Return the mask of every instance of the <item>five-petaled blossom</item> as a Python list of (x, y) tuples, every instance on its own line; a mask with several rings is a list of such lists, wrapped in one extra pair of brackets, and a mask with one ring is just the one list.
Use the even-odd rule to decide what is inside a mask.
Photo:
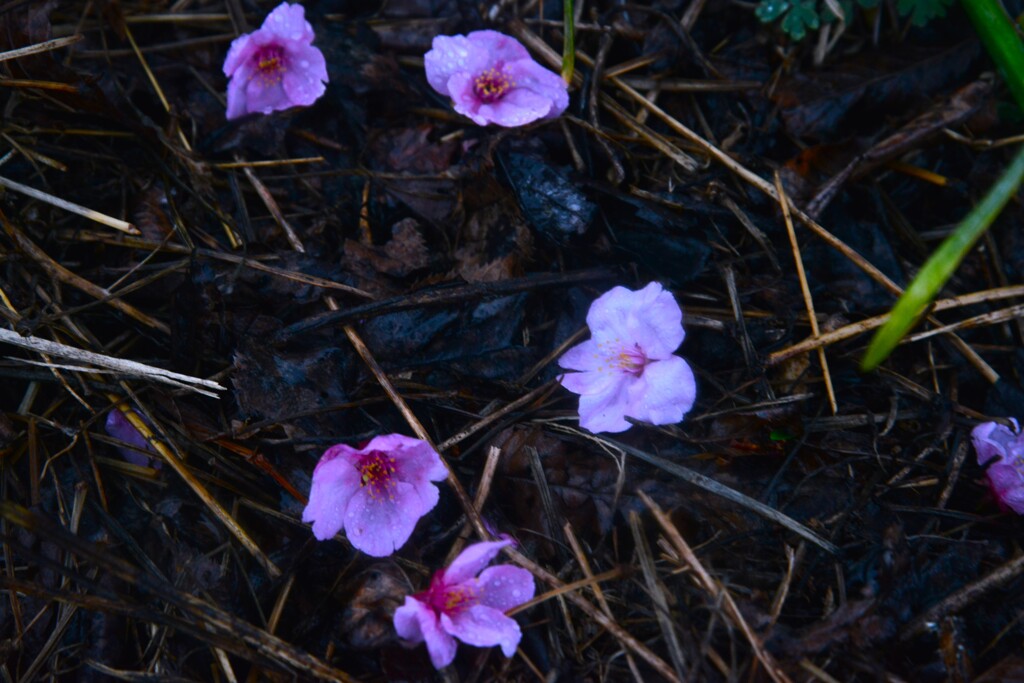
[(376, 436), (360, 450), (340, 443), (326, 450), (314, 470), (309, 501), (303, 513), (303, 522), (312, 522), (313, 535), (320, 540), (327, 540), (344, 528), (349, 541), (354, 547), (371, 556), (382, 557), (390, 555), (408, 540), (418, 520), (438, 504), (439, 489), (430, 482), (444, 479), (447, 472), (439, 456), (427, 442), (397, 434)]
[(436, 91), (451, 98), (455, 110), (482, 126), (491, 123), (507, 127), (521, 126), (543, 118), (558, 117), (568, 106), (567, 85), (561, 77), (541, 66), (532, 59), (524, 46), (512, 37), (490, 30), (472, 32), (467, 35), (436, 36), (424, 58), (427, 80)]
[(672, 354), (683, 340), (682, 312), (671, 294), (663, 289), (660, 283), (653, 282), (641, 290), (633, 291), (623, 287), (615, 287), (594, 301), (588, 312), (587, 321), (592, 337), (566, 352), (558, 362), (563, 369), (580, 371), (561, 375), (560, 382), (569, 390), (580, 395), (579, 413), (581, 426), (593, 432), (621, 432), (631, 427), (626, 416), (657, 425), (678, 423), (692, 406), (696, 396), (696, 382), (688, 362)]
[(435, 573), (428, 590), (406, 598), (405, 603), (395, 611), (394, 624), (398, 635), (413, 645), (425, 641), (432, 662), (439, 670), (453, 661), (457, 647), (456, 638), (470, 645), (481, 647), (500, 645), (504, 656), (511, 657), (515, 652), (522, 636), (518, 623), (503, 613), (532, 599), (535, 589), (532, 575), (524, 569), (508, 565), (498, 565), (483, 569), (511, 540), (476, 543), (465, 548), (448, 567)]
[(300, 5), (283, 2), (268, 15), (260, 29), (237, 38), (232, 43), (223, 67), (224, 74), (230, 78), (227, 93), (227, 119), (233, 119), (252, 112), (266, 114), (296, 106), (312, 105), (324, 92), (328, 78), (324, 56), (318, 48), (312, 46), (314, 35), (312, 27), (304, 17), (304, 8)]
[(1019, 426), (1016, 420), (1011, 419), (1015, 429), (1011, 430), (1004, 425), (994, 422), (986, 422), (975, 427), (971, 433), (979, 464), (984, 465), (995, 458), (999, 458), (989, 466), (986, 471), (990, 486), (998, 502), (1003, 509), (1009, 508), (1019, 514), (1024, 514), (1024, 434), (1019, 433)]

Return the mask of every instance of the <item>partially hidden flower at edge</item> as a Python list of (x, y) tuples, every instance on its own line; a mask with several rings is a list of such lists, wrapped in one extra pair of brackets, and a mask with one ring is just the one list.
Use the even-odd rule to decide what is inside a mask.
[(672, 354), (686, 337), (682, 325), (682, 311), (671, 294), (663, 289), (661, 283), (653, 282), (637, 292), (620, 286), (608, 291), (593, 302), (586, 317), (592, 338), (568, 350), (558, 361), (563, 369), (578, 371), (561, 375), (560, 383), (569, 390), (580, 395), (579, 411), (580, 425), (591, 432), (623, 432), (631, 426), (626, 417), (658, 425), (678, 423), (692, 407), (696, 396), (696, 381), (689, 364), (682, 358)]
[(105, 425), (105, 431), (111, 437), (125, 443), (130, 447), (117, 446), (116, 449), (125, 460), (135, 465), (160, 469), (162, 464), (154, 448), (148, 441), (132, 424), (119, 409), (113, 408), (108, 413)]
[(313, 472), (310, 496), (302, 518), (304, 522), (311, 523), (314, 536), (320, 540), (327, 540), (344, 528), (348, 540), (356, 549), (375, 557), (388, 556), (403, 545), (411, 535), (418, 520), (438, 504), (439, 488), (430, 482), (444, 479), (447, 471), (439, 456), (427, 442), (397, 434), (377, 436), (360, 449), (341, 444), (333, 446), (324, 453)]
[(543, 67), (533, 60), (524, 46), (514, 38), (495, 31), (485, 30), (472, 32), (467, 35), (436, 36), (424, 58), (427, 80), (436, 91), (451, 98), (455, 110), (482, 126), (492, 123), (506, 127), (521, 126), (540, 119), (557, 117), (565, 110), (569, 103), (566, 83), (559, 75)]
[(524, 569), (510, 565), (497, 565), (483, 569), (503, 548), (513, 543), (507, 540), (483, 542), (467, 546), (448, 567), (435, 573), (427, 591), (406, 597), (405, 603), (395, 611), (394, 623), (397, 634), (412, 646), (424, 641), (434, 667), (440, 669), (453, 662), (457, 646), (456, 639), (473, 646), (484, 647), (499, 645), (507, 658), (513, 656), (521, 639), (521, 631), (516, 621), (503, 613), (532, 599), (535, 591), (533, 576)]
[(295, 106), (307, 106), (313, 104), (324, 92), (328, 77), (325, 60), (321, 51), (312, 45), (314, 35), (312, 27), (304, 17), (304, 9), (301, 5), (284, 2), (272, 11), (258, 30), (238, 37), (232, 43), (223, 67), (224, 74), (230, 78), (227, 91), (227, 119), (234, 119), (249, 113), (267, 114)]
[(992, 491), (1002, 509), (1010, 509), (1019, 514), (1024, 514), (1024, 436), (1020, 432), (1017, 420), (1010, 418), (1014, 426), (1014, 431), (997, 422), (986, 422), (978, 425), (972, 431), (972, 438), (979, 464), (983, 466), (994, 460), (985, 470)]

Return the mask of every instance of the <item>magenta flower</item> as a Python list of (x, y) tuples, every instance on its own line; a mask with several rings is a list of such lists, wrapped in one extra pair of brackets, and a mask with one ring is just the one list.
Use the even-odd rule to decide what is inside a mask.
[(432, 662), (439, 670), (453, 662), (457, 645), (455, 638), (477, 647), (500, 645), (504, 656), (511, 657), (515, 652), (522, 636), (518, 623), (503, 613), (532, 599), (535, 591), (533, 576), (524, 569), (509, 565), (499, 565), (483, 569), (503, 548), (511, 544), (511, 540), (477, 543), (466, 547), (446, 569), (436, 572), (427, 591), (406, 598), (405, 603), (395, 611), (394, 624), (398, 635), (413, 645), (425, 641)]
[(269, 14), (260, 28), (252, 33), (242, 35), (233, 41), (223, 67), (224, 74), (230, 78), (227, 93), (227, 119), (233, 119), (252, 112), (266, 114), (296, 106), (312, 105), (324, 92), (328, 78), (325, 61), (321, 50), (312, 46), (314, 35), (312, 27), (304, 18), (304, 7), (283, 2)]
[(491, 123), (507, 127), (521, 126), (540, 119), (558, 117), (568, 106), (567, 86), (560, 76), (542, 67), (531, 58), (525, 47), (512, 37), (493, 31), (474, 31), (466, 35), (436, 36), (424, 58), (427, 80), (436, 91), (451, 98), (455, 110), (482, 126)]
[(580, 371), (560, 376), (560, 383), (569, 390), (580, 395), (579, 413), (581, 426), (593, 432), (621, 432), (631, 427), (626, 416), (657, 425), (678, 423), (692, 406), (696, 395), (695, 377), (687, 362), (672, 353), (684, 339), (681, 310), (671, 294), (663, 289), (660, 283), (652, 282), (642, 290), (634, 291), (617, 286), (594, 301), (586, 317), (592, 338), (568, 350), (558, 362), (563, 369)]
[(341, 444), (333, 446), (324, 453), (314, 470), (309, 501), (303, 513), (303, 522), (312, 522), (313, 535), (319, 540), (327, 540), (344, 528), (348, 539), (355, 548), (373, 557), (383, 557), (391, 554), (407, 541), (420, 517), (435, 507), (439, 498), (438, 488), (429, 482), (445, 479), (446, 470), (438, 454), (424, 441), (396, 434), (377, 436), (360, 449)]
[[(155, 449), (148, 441), (129, 421), (119, 409), (115, 408), (109, 411), (105, 424), (105, 430), (108, 435), (131, 446), (133, 448), (116, 447), (117, 451), (126, 461), (139, 466), (160, 469), (161, 463)], [(152, 454), (152, 458), (146, 455), (147, 452)]]
[(990, 486), (999, 504), (1004, 510), (1008, 508), (1019, 514), (1024, 514), (1024, 436), (1019, 431), (1019, 426), (1016, 420), (1011, 419), (1014, 425), (1014, 430), (995, 422), (986, 422), (975, 427), (971, 433), (979, 464), (984, 465), (995, 458), (999, 458), (985, 470)]

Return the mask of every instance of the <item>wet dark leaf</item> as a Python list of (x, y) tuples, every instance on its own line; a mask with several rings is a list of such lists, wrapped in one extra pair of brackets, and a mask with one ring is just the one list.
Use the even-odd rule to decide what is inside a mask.
[(900, 51), (888, 50), (855, 58), (818, 72), (803, 72), (781, 84), (773, 96), (788, 129), (796, 137), (823, 140), (832, 135), (847, 137), (881, 116), (890, 115), (892, 107), (906, 107), (915, 102), (924, 104), (933, 91), (959, 83), (978, 55), (977, 42), (968, 41), (947, 49), (932, 51), (908, 49)]
[(286, 431), (319, 436), (325, 436), (339, 432), (331, 414), (295, 416), (340, 405), (349, 400), (349, 391), (353, 385), (352, 350), (320, 345), (311, 349), (293, 350), (269, 349), (261, 340), (253, 339), (242, 344), (234, 356), (235, 373), (231, 376), (235, 399), (238, 403), (241, 415), (250, 420), (282, 420)]
[(583, 235), (593, 222), (597, 208), (569, 177), (568, 170), (554, 166), (532, 155), (512, 152), (501, 156), (501, 168), (518, 199), (521, 211), (530, 225), (544, 237), (558, 244), (567, 244), (571, 238)]
[(369, 649), (378, 648), (393, 642), (396, 638), (392, 621), (394, 612), (412, 591), (407, 578), (395, 565), (388, 563), (375, 563), (346, 583), (342, 602), (346, 605), (341, 614), (339, 628), (342, 637), (348, 645), (356, 649)]

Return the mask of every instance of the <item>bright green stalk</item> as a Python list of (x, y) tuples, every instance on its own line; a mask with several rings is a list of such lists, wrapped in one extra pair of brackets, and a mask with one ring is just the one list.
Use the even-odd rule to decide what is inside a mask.
[[(998, 215), (1024, 179), (1024, 147), (982, 201), (932, 255), (891, 311), (890, 318), (876, 333), (862, 361), (861, 368), (866, 371), (873, 369), (883, 362), (907, 332), (917, 323), (948, 279)], [(1013, 23), (999, 0), (962, 0), (962, 5), (990, 56), (996, 64), (1018, 106), (1024, 111), (1024, 47)]]
[(874, 369), (885, 359), (908, 331), (915, 325), (966, 255), (995, 219), (1009, 200), (1016, 192), (1024, 179), (1024, 147), (1022, 147), (1011, 164), (981, 202), (969, 213), (956, 229), (931, 256), (903, 294), (892, 311), (889, 319), (876, 333), (862, 361), (861, 368), (866, 371)]
[(1007, 14), (999, 0), (962, 0), (962, 6), (974, 26), (975, 30), (1006, 83), (1019, 107), (1024, 111), (1024, 47), (1017, 33), (1014, 22)]
[(563, 31), (564, 35), (563, 48), (563, 59), (561, 73), (562, 77), (567, 84), (571, 84), (574, 72), (575, 52), (575, 29), (574, 0), (564, 0), (563, 9)]

